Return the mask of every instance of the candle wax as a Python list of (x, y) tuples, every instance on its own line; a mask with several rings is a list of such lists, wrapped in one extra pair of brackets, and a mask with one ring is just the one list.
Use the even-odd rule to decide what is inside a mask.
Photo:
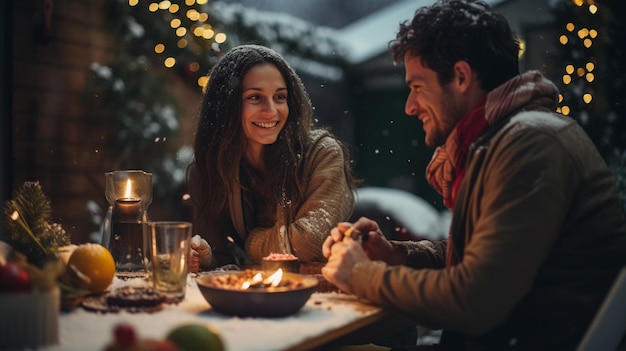
[(138, 218), (140, 214), (141, 207), (140, 206), (140, 199), (132, 198), (121, 198), (116, 200), (114, 209), (113, 210), (113, 214), (123, 218), (134, 219)]

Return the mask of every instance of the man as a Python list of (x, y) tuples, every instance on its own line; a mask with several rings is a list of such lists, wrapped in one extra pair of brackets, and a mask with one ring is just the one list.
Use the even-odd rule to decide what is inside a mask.
[(397, 308), (414, 317), (416, 323), (443, 331), (437, 350), (569, 350), (578, 344), (619, 271), (626, 263), (626, 222), (612, 175), (591, 141), (573, 119), (555, 113), (558, 93), (556, 87), (536, 70), (520, 74), (518, 70), (519, 44), (505, 19), (480, 1), (442, 0), (432, 5), (418, 9), (413, 19), (402, 24), (390, 50), (396, 61), (403, 59), (410, 91), (405, 106), (406, 113), (422, 120), (427, 145), (437, 149), (426, 171), (427, 179), (440, 193), (453, 215), (447, 241), (393, 242), (385, 239), (376, 223), (362, 217), (351, 226), (363, 235), (362, 240), (346, 234), (350, 223), (342, 223), (332, 230), (322, 249), (329, 262), (322, 270), (324, 277), (343, 290), (382, 305)]

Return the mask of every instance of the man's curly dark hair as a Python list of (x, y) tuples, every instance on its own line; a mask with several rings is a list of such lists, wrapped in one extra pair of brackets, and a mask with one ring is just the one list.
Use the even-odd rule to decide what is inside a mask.
[(396, 39), (390, 42), (389, 48), (395, 62), (401, 62), (406, 54), (420, 57), (424, 65), (437, 73), (439, 81), (442, 85), (450, 82), (453, 77), (453, 65), (460, 60), (466, 61), (478, 73), (481, 86), (485, 91), (490, 91), (504, 82), (519, 74), (519, 58), (520, 44), (505, 18), (500, 14), (492, 10), (488, 4), (479, 0), (439, 0), (430, 6), (422, 7), (417, 10), (412, 20), (401, 23)]

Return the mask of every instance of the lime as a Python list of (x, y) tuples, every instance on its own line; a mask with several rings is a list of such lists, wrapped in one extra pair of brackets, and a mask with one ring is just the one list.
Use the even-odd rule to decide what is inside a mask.
[(199, 350), (212, 351), (224, 351), (224, 345), (222, 339), (217, 331), (206, 325), (198, 324), (186, 324), (176, 327), (170, 331), (166, 338), (173, 343), (183, 351), (195, 351)]

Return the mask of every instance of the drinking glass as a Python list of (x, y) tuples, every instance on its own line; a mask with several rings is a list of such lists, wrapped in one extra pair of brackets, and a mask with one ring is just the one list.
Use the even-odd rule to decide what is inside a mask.
[(192, 224), (188, 222), (172, 221), (153, 221), (148, 223), (151, 258), (151, 283), (156, 291), (163, 294), (171, 300), (178, 301), (182, 300), (185, 295), (188, 270), (188, 260), (190, 252), (190, 245), (192, 230)]

